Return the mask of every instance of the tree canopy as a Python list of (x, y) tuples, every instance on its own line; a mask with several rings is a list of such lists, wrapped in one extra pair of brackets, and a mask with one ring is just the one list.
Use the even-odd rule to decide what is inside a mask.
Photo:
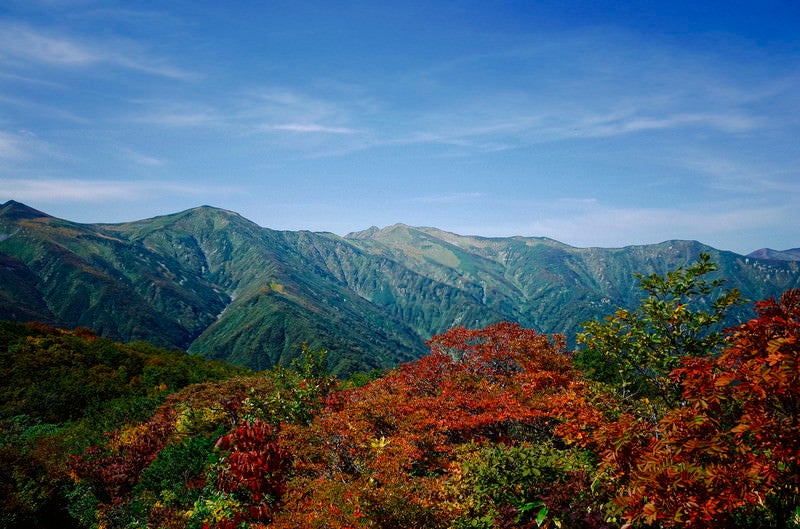
[[(454, 328), (429, 340), (430, 354), (384, 373), (338, 380), (324, 372), (325, 351), (306, 348), (291, 366), (250, 374), (146, 346), (105, 343), (85, 331), (69, 332), (39, 327), (3, 327), (4, 352), (13, 363), (3, 368), (22, 374), (42, 361), (41, 375), (72, 397), (55, 412), (30, 404), (31, 389), (6, 388), (0, 447), (2, 518), (5, 527), (167, 528), (171, 529), (308, 528), (634, 528), (773, 528), (800, 527), (800, 289), (756, 303), (756, 318), (726, 331), (717, 327), (725, 312), (740, 301), (736, 290), (723, 290), (723, 280), (707, 278), (716, 268), (706, 255), (694, 264), (662, 276), (639, 277), (645, 296), (637, 310), (619, 310), (603, 322), (588, 322), (578, 353), (568, 350), (563, 336), (548, 336), (506, 321), (480, 329)], [(88, 427), (89, 419), (103, 418), (104, 435)]]

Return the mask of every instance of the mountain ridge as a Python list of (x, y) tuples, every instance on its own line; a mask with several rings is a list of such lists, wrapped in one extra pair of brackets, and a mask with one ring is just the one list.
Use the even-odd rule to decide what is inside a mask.
[(751, 252), (746, 256), (761, 259), (792, 261), (800, 261), (800, 248), (793, 248), (785, 250), (776, 250), (769, 248), (763, 248)]
[(27, 321), (32, 319), (68, 327), (84, 326), (115, 339), (147, 341), (260, 369), (290, 362), (303, 345), (328, 349), (331, 370), (338, 373), (392, 366), (425, 353), (424, 340), (457, 324), (477, 328), (508, 319), (545, 332), (573, 335), (581, 322), (607, 315), (619, 306), (634, 306), (639, 297), (633, 273), (661, 273), (691, 263), (700, 252), (708, 252), (720, 266), (719, 274), (751, 299), (760, 299), (800, 285), (800, 262), (765, 260), (717, 250), (696, 241), (674, 241), (618, 248), (576, 248), (545, 237), (467, 237), (431, 227), (413, 227), (401, 223), (340, 236), (328, 232), (283, 231), (264, 228), (234, 212), (205, 205), (172, 214), (116, 224), (80, 224), (56, 218), (12, 200), (0, 206), (0, 319)]

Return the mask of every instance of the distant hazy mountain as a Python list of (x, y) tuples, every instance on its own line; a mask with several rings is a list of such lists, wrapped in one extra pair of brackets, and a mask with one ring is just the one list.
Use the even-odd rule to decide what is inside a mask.
[(230, 211), (205, 206), (174, 214), (123, 224), (80, 224), (58, 219), (13, 201), (0, 206), (0, 319), (23, 321), (35, 320), (66, 327), (84, 326), (119, 340), (143, 340), (261, 369), (295, 358), (302, 343), (328, 349), (331, 367), (336, 373), (390, 366), (425, 353), (424, 340), (453, 326), (480, 327), (507, 319), (547, 332), (573, 336), (581, 322), (610, 314), (617, 306), (634, 307), (642, 296), (633, 273), (665, 272), (692, 262), (700, 252), (708, 252), (720, 266), (720, 275), (754, 301), (800, 286), (800, 262), (767, 260), (721, 251), (689, 240), (613, 249), (575, 248), (547, 238), (487, 238), (462, 236), (431, 228), (415, 228), (400, 224), (382, 229), (374, 228), (342, 237), (328, 233), (279, 231), (263, 228)]
[(775, 250), (768, 248), (762, 248), (747, 255), (751, 257), (759, 259), (771, 260), (794, 261), (800, 261), (800, 248), (796, 248), (780, 251)]

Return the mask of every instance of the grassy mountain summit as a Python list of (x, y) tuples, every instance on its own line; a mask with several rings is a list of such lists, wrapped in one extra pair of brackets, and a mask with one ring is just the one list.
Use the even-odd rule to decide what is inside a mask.
[(174, 214), (120, 224), (81, 224), (59, 219), (12, 201), (0, 206), (0, 319), (43, 322), (66, 327), (88, 327), (117, 340), (142, 340), (260, 369), (288, 362), (299, 354), (302, 344), (329, 349), (329, 366), (336, 374), (393, 365), (423, 355), (425, 339), (456, 325), (477, 328), (508, 319), (544, 331), (573, 335), (581, 322), (607, 314), (615, 307), (636, 305), (639, 294), (633, 273), (662, 273), (693, 261), (701, 251), (710, 254), (724, 276), (749, 299), (762, 299), (800, 285), (800, 262), (765, 260), (717, 250), (691, 240), (621, 248), (575, 248), (547, 238), (491, 238), (463, 236), (432, 228), (418, 228), (399, 224), (381, 229), (375, 228), (341, 237), (333, 234), (265, 229), (233, 212), (204, 206)]

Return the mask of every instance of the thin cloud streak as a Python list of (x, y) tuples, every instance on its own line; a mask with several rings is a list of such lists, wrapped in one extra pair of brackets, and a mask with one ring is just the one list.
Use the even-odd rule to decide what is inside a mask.
[(121, 152), (124, 158), (138, 165), (150, 167), (160, 167), (165, 165), (165, 160), (158, 158), (146, 155), (129, 148), (122, 148)]
[(176, 108), (160, 109), (156, 105), (144, 113), (125, 118), (134, 123), (141, 123), (149, 125), (171, 128), (217, 127), (225, 123), (225, 119), (218, 113), (212, 110), (201, 109), (197, 110)]
[[(436, 130), (418, 131), (404, 137), (375, 141), (370, 146), (410, 145), (427, 143), (462, 147), (480, 152), (498, 151), (551, 142), (558, 142), (592, 138), (609, 138), (644, 133), (694, 127), (714, 129), (727, 133), (735, 133), (751, 131), (761, 126), (761, 120), (741, 115), (723, 114), (678, 114), (659, 117), (639, 115), (620, 118), (615, 114), (603, 117), (573, 115), (547, 115), (514, 117), (502, 122), (475, 123), (458, 128), (447, 124)], [(453, 115), (439, 117), (443, 124), (458, 120), (460, 116)], [(505, 141), (491, 141), (486, 138), (498, 138)], [(520, 114), (524, 113), (529, 108), (520, 108)]]
[(737, 114), (679, 114), (656, 117), (644, 115), (631, 116), (624, 119), (619, 119), (615, 117), (583, 120), (576, 120), (560, 130), (555, 128), (553, 137), (563, 139), (569, 136), (567, 130), (573, 131), (573, 136), (592, 137), (610, 137), (649, 131), (657, 131), (680, 128), (693, 127), (700, 127), (718, 130), (722, 132), (732, 133), (749, 131), (761, 126), (759, 119)]
[(8, 58), (24, 61), (29, 61), (64, 66), (84, 66), (103, 61), (102, 55), (92, 48), (62, 37), (53, 37), (26, 27), (9, 24), (0, 24), (0, 54)]
[(10, 196), (17, 200), (48, 204), (70, 202), (78, 204), (85, 203), (96, 203), (106, 201), (138, 201), (167, 194), (176, 195), (195, 195), (199, 196), (213, 194), (213, 190), (203, 186), (166, 182), (107, 180), (69, 179), (46, 179), (40, 180), (18, 179), (0, 180), (0, 196)]
[(86, 68), (104, 64), (132, 70), (151, 75), (186, 81), (198, 79), (198, 74), (165, 63), (163, 59), (153, 57), (141, 50), (141, 45), (133, 41), (115, 40), (81, 40), (67, 36), (49, 34), (48, 32), (17, 24), (0, 23), (0, 59), (18, 68), (26, 68), (30, 62), (65, 68)]
[(16, 109), (25, 108), (28, 114), (35, 114), (42, 117), (57, 119), (78, 124), (87, 125), (92, 122), (88, 119), (73, 113), (60, 107), (56, 104), (43, 104), (20, 97), (9, 97), (0, 95), (0, 104), (12, 107)]
[[(340, 156), (373, 149), (431, 145), (452, 149), (444, 155), (473, 155), (514, 150), (550, 142), (616, 138), (680, 130), (703, 129), (721, 134), (751, 133), (774, 124), (745, 105), (784, 93), (786, 82), (751, 81), (753, 90), (761, 94), (758, 98), (701, 60), (674, 49), (672, 55), (653, 47), (634, 53), (632, 65), (622, 66), (617, 59), (605, 59), (605, 53), (622, 47), (610, 42), (605, 49), (589, 49), (588, 38), (565, 39), (566, 54), (576, 59), (575, 72), (547, 80), (544, 91), (532, 84), (532, 89), (509, 92), (507, 88), (490, 82), (473, 96), (454, 96), (434, 91), (427, 99), (432, 111), (405, 113), (375, 91), (368, 82), (342, 90), (330, 89), (331, 83), (318, 85), (300, 90), (290, 85), (244, 88), (233, 98), (214, 102), (219, 109), (211, 112), (154, 112), (139, 119), (154, 124), (179, 127), (212, 127), (231, 124), (244, 134), (285, 132), (296, 136), (297, 143), (293, 145), (291, 136), (282, 137), (280, 145), (310, 159)], [(490, 64), (498, 55), (487, 54), (456, 61), (440, 70), (426, 72), (427, 77), (447, 77), (474, 66)], [(529, 53), (504, 53), (499, 58), (520, 61), (520, 70), (533, 70), (544, 52)], [(681, 72), (680, 84), (655, 67), (638, 68), (654, 57), (666, 62), (666, 72)], [(419, 78), (405, 78), (397, 89), (409, 93), (417, 93)], [(598, 91), (593, 97), (571, 97), (573, 92), (591, 85)], [(309, 142), (302, 139), (303, 133), (331, 136), (326, 142)], [(655, 86), (655, 90), (641, 90), (641, 86)], [(196, 103), (209, 106), (209, 100)], [(552, 43), (545, 49), (553, 51)]]
[(315, 124), (291, 123), (276, 125), (263, 125), (260, 130), (271, 131), (282, 131), (302, 133), (314, 133), (337, 134), (342, 134), (347, 135), (356, 134), (360, 131), (345, 127), (334, 127)]
[[(704, 129), (724, 134), (748, 133), (781, 125), (763, 116), (764, 108), (757, 107), (791, 92), (790, 88), (797, 85), (796, 75), (742, 78), (736, 74), (742, 65), (732, 69), (728, 59), (687, 53), (684, 49), (645, 43), (621, 32), (610, 31), (602, 35), (576, 34), (565, 37), (546, 35), (539, 44), (525, 49), (464, 56), (403, 79), (409, 91), (427, 93), (435, 112), (424, 115), (426, 122), (409, 120), (404, 135), (384, 142), (400, 144), (427, 141), (445, 144), (469, 138), (501, 137), (518, 146), (587, 138), (610, 138), (682, 129)], [(520, 74), (515, 92), (490, 80), (495, 76), (479, 74), (485, 69), (489, 71), (499, 62), (513, 64), (518, 72), (546, 71), (554, 56), (571, 63), (571, 67), (553, 75)], [(443, 92), (455, 82), (468, 84), (468, 80), (485, 85), (473, 95), (453, 96)], [(792, 113), (784, 113), (784, 121), (793, 120)]]

